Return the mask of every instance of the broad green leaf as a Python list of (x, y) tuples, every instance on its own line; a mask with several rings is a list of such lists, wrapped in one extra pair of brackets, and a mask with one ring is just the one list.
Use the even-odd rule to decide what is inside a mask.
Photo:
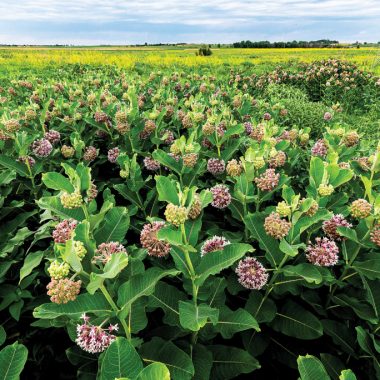
[(40, 251), (36, 251), (38, 252), (33, 252), (28, 254), (25, 259), (22, 267), (20, 270), (20, 276), (19, 283), (32, 272), (32, 270), (38, 266), (43, 258), (44, 252)]
[(181, 171), (181, 164), (179, 163), (165, 152), (161, 150), (155, 150), (152, 155), (154, 159), (158, 161), (164, 166), (174, 171), (179, 174)]
[(29, 174), (27, 166), (23, 164), (18, 162), (13, 158), (7, 155), (0, 155), (0, 165), (9, 169), (15, 171), (20, 175), (24, 177), (29, 177), (30, 174)]
[(313, 185), (315, 186), (316, 190), (322, 182), (325, 170), (325, 167), (323, 162), (321, 158), (317, 157), (312, 157), (310, 161), (310, 175), (313, 181)]
[(68, 219), (72, 218), (81, 221), (85, 218), (84, 212), (81, 208), (73, 209), (68, 209), (63, 207), (58, 197), (56, 196), (52, 196), (50, 197), (43, 197), (36, 201), (39, 207), (52, 213), (51, 218), (57, 216), (63, 219)]
[(345, 324), (337, 321), (325, 319), (321, 321), (322, 323), (324, 332), (331, 337), (334, 343), (338, 345), (346, 352), (351, 355), (355, 356), (355, 338)]
[(355, 261), (352, 266), (356, 271), (371, 280), (380, 279), (380, 259), (370, 259), (372, 260), (367, 260), (362, 262), (358, 261)]
[(4, 328), (1, 324), (0, 327), (0, 346), (3, 345), (4, 341), (5, 343), (6, 337), (6, 333)]
[(315, 339), (323, 335), (323, 329), (319, 319), (310, 312), (304, 309), (299, 305), (292, 301), (288, 301), (281, 310), (281, 312), (277, 312), (276, 317), (272, 323), (272, 327), (276, 330), (288, 336), (294, 337), (305, 340)]
[(188, 329), (192, 331), (197, 331), (204, 327), (208, 321), (212, 322), (214, 325), (218, 322), (219, 310), (211, 307), (206, 304), (199, 304), (195, 305), (192, 301), (179, 301), (179, 315), (180, 323), (183, 328)]
[(295, 257), (300, 252), (298, 252), (300, 248), (304, 248), (305, 246), (305, 244), (301, 244), (293, 245), (289, 244), (285, 239), (282, 239), (280, 242), (279, 247), (282, 252), (291, 257)]
[(253, 329), (260, 332), (259, 326), (256, 320), (249, 312), (245, 310), (240, 308), (234, 311), (231, 310), (224, 306), (221, 311), (219, 319), (215, 327), (216, 331), (220, 333), (224, 339), (230, 339), (235, 333), (247, 330)]
[(110, 260), (106, 264), (103, 269), (103, 273), (100, 274), (96, 273), (91, 273), (90, 277), (90, 281), (86, 288), (90, 294), (94, 294), (97, 289), (102, 285), (105, 279), (111, 279), (117, 276), (128, 264), (128, 255), (123, 252), (113, 253)]
[(241, 374), (250, 373), (256, 369), (260, 368), (259, 362), (245, 350), (229, 346), (217, 345), (213, 345), (208, 347), (211, 351), (213, 355), (213, 366), (210, 378), (214, 380), (224, 380), (235, 379)]
[(112, 310), (109, 304), (101, 294), (96, 294), (92, 295), (88, 293), (78, 295), (77, 299), (66, 304), (61, 304), (49, 303), (43, 304), (34, 309), (33, 315), (35, 318), (48, 319), (53, 319), (62, 316), (66, 316), (72, 319), (79, 319), (83, 313), (91, 313), (97, 315), (111, 315)]
[(149, 365), (143, 369), (137, 377), (136, 380), (170, 380), (170, 373), (168, 369), (165, 364), (158, 362), (156, 362)]
[(179, 206), (180, 204), (176, 186), (175, 181), (165, 176), (161, 176), (157, 175), (155, 176), (156, 184), (156, 188), (159, 196), (159, 200), (174, 204)]
[(83, 268), (82, 269), (82, 265), (81, 261), (75, 251), (74, 245), (74, 241), (71, 239), (66, 242), (64, 252), (63, 250), (62, 256), (63, 260), (68, 263), (75, 272), (81, 272)]
[(357, 378), (353, 371), (349, 369), (342, 371), (340, 377), (339, 375), (339, 380), (357, 380)]
[(154, 337), (152, 340), (142, 345), (140, 350), (140, 354), (145, 362), (160, 362), (166, 365), (170, 372), (171, 378), (173, 380), (189, 380), (193, 378), (194, 374), (194, 367), (190, 357), (183, 351), (170, 341), (166, 341), (158, 337)]
[(180, 324), (179, 319), (179, 313), (178, 306), (180, 301), (185, 301), (187, 298), (186, 294), (178, 289), (174, 286), (164, 283), (166, 282), (159, 281), (156, 286), (153, 294), (150, 295), (149, 300), (149, 307), (158, 307), (162, 309), (165, 313), (164, 320), (165, 323), (171, 326), (177, 326)]
[(20, 380), (20, 375), (26, 362), (28, 354), (27, 348), (23, 345), (16, 342), (14, 344), (4, 347), (0, 352), (0, 375), (2, 380)]
[(276, 266), (280, 263), (284, 256), (284, 254), (279, 248), (279, 242), (275, 239), (267, 235), (264, 228), (265, 215), (257, 213), (253, 214), (248, 214), (244, 219), (245, 224), (251, 233), (254, 238), (259, 242), (260, 248), (264, 250), (266, 258), (269, 260), (272, 265)]
[(254, 250), (251, 245), (238, 243), (234, 243), (224, 247), (222, 251), (217, 251), (211, 252), (202, 257), (199, 265), (195, 269), (197, 277), (196, 282), (197, 285), (202, 285), (207, 278), (211, 275), (218, 274), (224, 269), (228, 268), (234, 263), (241, 258), (248, 252), (253, 252)]
[(56, 172), (50, 172), (46, 173), (42, 173), (42, 180), (46, 187), (56, 190), (63, 191), (70, 193), (74, 192), (74, 187), (71, 183), (70, 180), (61, 174)]
[(103, 221), (100, 226), (95, 233), (94, 236), (98, 245), (104, 242), (109, 242), (114, 241), (119, 242), (124, 239), (129, 227), (130, 219), (128, 211), (125, 207), (112, 207), (106, 214)]
[(256, 319), (258, 323), (271, 322), (275, 318), (277, 309), (276, 305), (272, 299), (268, 298), (264, 298), (260, 292), (256, 291), (257, 292), (250, 292), (248, 300), (244, 308)]
[(305, 356), (298, 356), (297, 361), (298, 369), (302, 380), (331, 380), (323, 365), (320, 360), (315, 357), (311, 355), (307, 355)]
[(294, 266), (285, 266), (282, 270), (285, 276), (293, 276), (300, 277), (306, 281), (306, 282), (311, 283), (319, 284), (322, 282), (323, 278), (321, 274), (315, 266), (311, 264), (306, 263), (302, 263)]
[(118, 292), (118, 304), (122, 309), (120, 316), (124, 317), (128, 314), (128, 310), (132, 303), (142, 296), (147, 296), (153, 293), (156, 285), (158, 281), (162, 278), (166, 276), (176, 276), (179, 272), (173, 269), (168, 270), (164, 270), (154, 267), (149, 269), (145, 272), (134, 276), (128, 281), (120, 286)]
[(193, 364), (195, 369), (195, 374), (193, 380), (199, 380), (210, 379), (210, 375), (213, 362), (212, 353), (204, 346), (200, 344), (196, 344), (193, 348), (192, 357)]
[(143, 365), (140, 357), (131, 343), (125, 337), (118, 337), (109, 347), (106, 351), (101, 363), (100, 380), (113, 380), (121, 377), (136, 378), (143, 369)]
[(13, 170), (5, 170), (0, 173), (0, 185), (6, 185), (12, 182), (17, 176), (16, 172)]

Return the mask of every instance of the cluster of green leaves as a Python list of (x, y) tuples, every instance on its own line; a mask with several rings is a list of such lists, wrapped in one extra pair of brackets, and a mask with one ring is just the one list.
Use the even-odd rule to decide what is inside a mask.
[[(43, 360), (44, 351), (34, 346), (32, 336), (63, 327), (72, 343), (65, 352), (79, 379), (232, 379), (254, 371), (273, 378), (285, 373), (304, 380), (380, 377), (379, 352), (380, 301), (377, 290), (380, 280), (379, 248), (370, 238), (379, 217), (380, 200), (379, 152), (362, 143), (348, 144), (349, 127), (334, 121), (315, 120), (321, 130), (312, 132), (302, 124), (302, 115), (295, 118), (280, 105), (253, 98), (256, 89), (248, 86), (253, 79), (238, 72), (195, 74), (186, 69), (182, 72), (125, 73), (115, 68), (96, 69), (77, 66), (50, 77), (15, 81), (3, 80), (5, 105), (0, 112), (0, 169), (1, 213), (0, 310), (5, 317), (0, 334), (0, 371), (12, 379), (17, 379), (27, 358), (27, 347), (37, 359), (28, 361), (27, 366)], [(313, 265), (305, 255), (307, 243), (325, 235), (321, 223), (340, 213), (353, 224), (352, 228), (339, 228), (339, 263), (332, 268)], [(140, 233), (146, 223), (165, 220), (165, 207), (170, 204), (189, 210), (195, 201), (199, 201), (199, 213), (178, 226), (167, 222), (157, 235), (162, 244), (171, 244), (170, 254), (163, 258), (151, 256), (141, 246)], [(112, 323), (121, 325), (116, 340), (100, 355), (85, 353), (75, 344), (76, 326), (84, 312), (93, 324)], [(81, 280), (81, 292), (75, 300), (64, 304), (51, 303), (45, 289), (49, 279), (47, 268), (54, 259), (68, 264), (71, 276)], [(240, 284), (234, 268), (246, 256), (256, 257), (268, 271), (270, 281), (260, 290), (247, 289)], [(290, 212), (284, 217), (292, 225), (288, 234), (280, 240), (270, 237), (264, 227), (265, 220), (282, 202)], [(49, 130), (59, 131), (61, 138), (47, 158), (34, 157), (31, 145)], [(115, 253), (106, 264), (98, 265), (93, 259), (100, 244), (110, 242), (122, 243), (129, 254)], [(65, 243), (54, 243), (51, 234), (57, 223), (69, 219), (78, 221), (74, 233)], [(213, 208), (211, 188), (219, 183), (228, 186), (232, 202), (223, 210)], [(212, 175), (207, 166), (209, 159), (236, 160), (241, 170)], [(371, 203), (371, 214), (361, 221), (350, 217), (350, 204), (359, 197)], [(222, 236), (231, 242), (223, 249), (201, 255), (203, 243), (214, 235)], [(280, 179), (268, 191), (260, 190), (255, 181), (273, 166)], [(82, 196), (81, 206), (66, 209), (61, 201), (62, 194), (76, 192)], [(329, 151), (320, 157), (311, 155), (311, 146), (322, 137)], [(75, 253), (75, 242), (80, 242), (87, 250), (81, 261)], [(86, 160), (85, 149), (92, 146), (98, 151), (95, 160)], [(15, 131), (6, 130), (9, 119), (18, 120), (20, 127)], [(334, 190), (330, 195), (320, 195), (320, 185), (331, 185)], [(195, 154), (194, 165), (185, 165), (185, 154)], [(118, 157), (110, 163), (108, 151), (119, 148)], [(285, 152), (286, 161), (276, 166), (275, 156)], [(155, 123), (155, 129), (146, 136), (146, 120)], [(73, 147), (71, 156), (62, 155), (62, 145)], [(151, 171), (144, 161), (155, 159), (156, 171)], [(28, 331), (17, 344), (20, 325)], [(120, 115), (129, 128), (118, 128)], [(95, 198), (87, 196), (95, 184), (97, 191)], [(25, 156), (33, 157), (35, 164), (25, 164)], [(312, 215), (308, 212), (316, 203), (319, 209)], [(105, 122), (93, 115), (104, 112)], [(214, 128), (211, 133), (204, 128), (206, 124)], [(250, 133), (250, 127), (260, 134)]]

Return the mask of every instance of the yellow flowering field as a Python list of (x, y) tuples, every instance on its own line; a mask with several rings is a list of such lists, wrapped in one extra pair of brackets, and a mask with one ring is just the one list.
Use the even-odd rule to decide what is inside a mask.
[(209, 57), (196, 56), (197, 46), (191, 46), (167, 47), (110, 47), (57, 48), (37, 47), (26, 47), (4, 48), (0, 49), (0, 70), (14, 70), (20, 67), (43, 66), (71, 63), (115, 65), (128, 68), (142, 62), (148, 64), (162, 66), (183, 65), (187, 66), (210, 65), (221, 65), (225, 63), (236, 65), (246, 62), (257, 65), (262, 69), (280, 63), (286, 63), (290, 61), (300, 61), (309, 62), (317, 60), (332, 58), (349, 61), (358, 64), (360, 68), (380, 74), (380, 48), (340, 48), (334, 49), (326, 48), (306, 49), (300, 48), (278, 49), (253, 49), (213, 48), (213, 55)]

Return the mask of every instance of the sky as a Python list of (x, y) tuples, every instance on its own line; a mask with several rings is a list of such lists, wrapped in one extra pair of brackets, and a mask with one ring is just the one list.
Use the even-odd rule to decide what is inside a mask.
[(175, 43), (181, 42), (192, 43), (230, 43), (248, 39), (254, 41), (262, 40), (277, 41), (332, 39), (342, 42), (375, 42), (380, 41), (380, 0), (213, 0), (83, 0), (0, 0), (0, 44), (58, 44), (91, 45), (108, 44)]

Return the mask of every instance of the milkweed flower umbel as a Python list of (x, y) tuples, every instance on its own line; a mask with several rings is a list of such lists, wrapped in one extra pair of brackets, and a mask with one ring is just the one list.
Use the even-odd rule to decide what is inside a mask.
[(338, 264), (338, 259), (339, 249), (335, 242), (325, 237), (321, 238), (317, 237), (314, 244), (309, 243), (308, 247), (306, 249), (307, 254), (306, 255), (307, 260), (311, 263), (318, 266), (332, 266)]
[(67, 278), (59, 279), (54, 279), (54, 277), (47, 286), (48, 291), (47, 293), (51, 298), (51, 302), (59, 304), (64, 304), (75, 300), (80, 292), (81, 285), (81, 281), (73, 281)]
[(370, 235), (371, 241), (375, 244), (380, 247), (380, 222), (373, 227), (373, 228)]
[(333, 215), (331, 219), (323, 222), (322, 227), (323, 231), (327, 234), (329, 238), (340, 241), (342, 239), (340, 235), (337, 230), (338, 227), (344, 227), (351, 228), (352, 224), (347, 221), (342, 214), (335, 214), (337, 215)]
[(215, 175), (219, 175), (225, 172), (225, 161), (222, 159), (214, 158), (210, 158), (207, 163), (207, 169), (211, 174)]
[(83, 159), (86, 161), (90, 162), (95, 160), (98, 154), (97, 149), (93, 146), (89, 146), (85, 148), (85, 151), (83, 155)]
[(323, 158), (327, 155), (328, 149), (328, 147), (324, 139), (319, 139), (314, 145), (311, 149), (311, 154), (314, 156), (318, 156)]
[(351, 216), (357, 219), (364, 219), (368, 217), (371, 214), (372, 206), (369, 202), (364, 199), (358, 199), (354, 201), (353, 201), (350, 207)]
[(142, 230), (140, 234), (140, 242), (143, 248), (145, 248), (150, 256), (161, 257), (167, 256), (170, 252), (171, 246), (170, 244), (162, 240), (158, 240), (157, 233), (165, 224), (165, 222), (157, 221), (153, 221), (155, 222), (149, 223), (144, 225)]
[(143, 161), (144, 163), (145, 168), (150, 171), (156, 171), (160, 169), (160, 163), (156, 160), (150, 157), (145, 157)]
[(53, 148), (53, 147), (49, 140), (43, 138), (38, 140), (37, 140), (32, 143), (32, 150), (35, 155), (39, 158), (43, 158), (49, 156)]
[(107, 349), (116, 338), (116, 336), (110, 333), (118, 330), (118, 325), (109, 325), (108, 329), (104, 329), (103, 327), (99, 326), (91, 325), (89, 322), (89, 317), (83, 314), (82, 318), (85, 322), (82, 324), (77, 324), (77, 335), (76, 342), (79, 347), (85, 351), (91, 353), (100, 353)]
[(64, 243), (68, 240), (71, 239), (73, 232), (75, 229), (77, 225), (77, 221), (73, 219), (67, 219), (57, 224), (52, 234), (55, 243)]
[(59, 132), (54, 130), (49, 130), (51, 131), (46, 132), (44, 136), (44, 138), (48, 140), (51, 144), (55, 144), (59, 142), (61, 137)]
[(203, 256), (208, 253), (216, 251), (223, 250), (224, 247), (232, 243), (228, 240), (223, 237), (219, 236), (216, 236), (216, 235), (211, 238), (205, 241), (202, 246), (201, 249), (201, 256)]
[(98, 261), (104, 264), (105, 264), (110, 260), (112, 255), (119, 252), (124, 253), (127, 255), (127, 252), (124, 246), (120, 243), (111, 241), (112, 242), (102, 243), (96, 248), (95, 254), (92, 260), (94, 262), (98, 262)]
[(81, 207), (83, 200), (82, 195), (78, 192), (74, 192), (70, 194), (66, 192), (63, 192), (60, 197), (60, 200), (63, 207), (69, 209), (73, 209)]
[(165, 212), (165, 216), (167, 221), (178, 227), (182, 224), (187, 220), (188, 214), (186, 207), (179, 206), (169, 203), (166, 207)]
[(280, 175), (279, 173), (276, 173), (274, 169), (268, 169), (259, 177), (255, 178), (255, 182), (258, 188), (263, 191), (270, 191), (274, 189), (278, 184), (279, 183)]
[(211, 205), (216, 208), (221, 209), (228, 207), (231, 202), (232, 198), (229, 189), (226, 185), (220, 184), (216, 185), (210, 189), (213, 199)]
[(108, 151), (107, 158), (108, 156), (108, 161), (112, 163), (115, 163), (120, 153), (120, 151), (118, 147), (114, 147), (116, 148), (112, 148), (109, 150)]
[(272, 237), (279, 240), (285, 237), (288, 233), (291, 227), (291, 223), (286, 220), (281, 218), (279, 214), (273, 211), (270, 215), (265, 218), (264, 224), (264, 228), (267, 234)]
[(51, 263), (48, 269), (48, 272), (51, 278), (56, 279), (61, 279), (65, 277), (69, 274), (70, 268), (69, 264), (65, 262), (61, 262), (61, 263), (56, 260), (52, 262)]
[(256, 258), (251, 257), (247, 257), (239, 261), (238, 265), (235, 271), (238, 276), (238, 280), (240, 284), (246, 288), (259, 290), (265, 286), (268, 280), (269, 276), (265, 268)]

